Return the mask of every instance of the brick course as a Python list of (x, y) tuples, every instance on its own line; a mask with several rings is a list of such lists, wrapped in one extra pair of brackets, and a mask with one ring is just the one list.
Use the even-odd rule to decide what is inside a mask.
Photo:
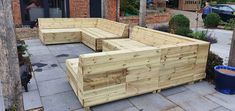
[(15, 25), (21, 25), (22, 24), (21, 13), (20, 4), (20, 0), (12, 0), (12, 5), (13, 17)]
[(70, 10), (70, 17), (89, 17), (90, 15), (90, 8), (89, 6), (90, 0), (69, 0)]
[[(116, 21), (117, 17), (116, 17), (119, 12), (119, 7), (119, 6), (118, 7), (118, 8), (117, 7), (116, 9), (117, 3), (118, 1), (118, 5), (119, 5), (120, 5), (120, 0), (116, 1), (118, 0), (105, 0), (105, 15), (104, 13), (105, 17), (106, 19), (107, 17), (107, 19)], [(118, 12), (117, 13), (117, 9), (118, 9)]]

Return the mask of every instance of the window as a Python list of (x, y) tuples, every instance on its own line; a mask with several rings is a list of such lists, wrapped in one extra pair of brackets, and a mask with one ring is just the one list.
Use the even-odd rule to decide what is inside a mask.
[(33, 21), (37, 20), (39, 18), (43, 18), (47, 17), (52, 18), (57, 18), (68, 17), (68, 0), (21, 0), (21, 12), (23, 24), (26, 25), (30, 24)]
[(226, 11), (233, 11), (230, 7), (226, 6), (222, 6), (218, 8), (221, 10)]

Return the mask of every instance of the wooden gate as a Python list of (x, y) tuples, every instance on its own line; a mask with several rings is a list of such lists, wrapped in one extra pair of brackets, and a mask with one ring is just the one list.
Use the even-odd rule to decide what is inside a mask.
[(200, 9), (200, 6), (201, 0), (179, 0), (179, 7), (177, 7), (181, 10), (189, 10), (194, 11), (198, 9), (199, 7)]

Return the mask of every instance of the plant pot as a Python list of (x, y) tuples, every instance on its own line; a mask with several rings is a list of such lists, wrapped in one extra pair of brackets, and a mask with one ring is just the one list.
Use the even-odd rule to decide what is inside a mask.
[(216, 77), (215, 78), (215, 85), (216, 85), (215, 89), (219, 92), (223, 93), (224, 94), (235, 94), (235, 67), (225, 66), (215, 66), (214, 68)]

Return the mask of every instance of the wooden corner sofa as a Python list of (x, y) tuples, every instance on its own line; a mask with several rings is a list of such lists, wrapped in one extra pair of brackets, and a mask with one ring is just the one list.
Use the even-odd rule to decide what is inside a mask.
[(73, 90), (78, 97), (81, 103), (84, 107), (88, 107), (112, 101), (137, 95), (149, 92), (159, 91), (162, 89), (196, 81), (205, 78), (205, 70), (209, 47), (209, 43), (202, 41), (176, 35), (153, 30), (136, 26), (133, 28), (129, 39), (123, 39), (103, 40), (103, 52), (82, 55), (78, 58), (73, 59), (69, 59), (66, 61), (67, 71), (67, 75), (69, 82), (73, 89)]
[(39, 37), (41, 41), (45, 44), (53, 44), (66, 43), (77, 42), (81, 42), (88, 46), (94, 50), (97, 51), (101, 51), (102, 49), (102, 40), (109, 39), (119, 38), (123, 38), (128, 37), (128, 25), (121, 23), (116, 22), (105, 19), (97, 18), (40, 18), (38, 19), (39, 23)]

